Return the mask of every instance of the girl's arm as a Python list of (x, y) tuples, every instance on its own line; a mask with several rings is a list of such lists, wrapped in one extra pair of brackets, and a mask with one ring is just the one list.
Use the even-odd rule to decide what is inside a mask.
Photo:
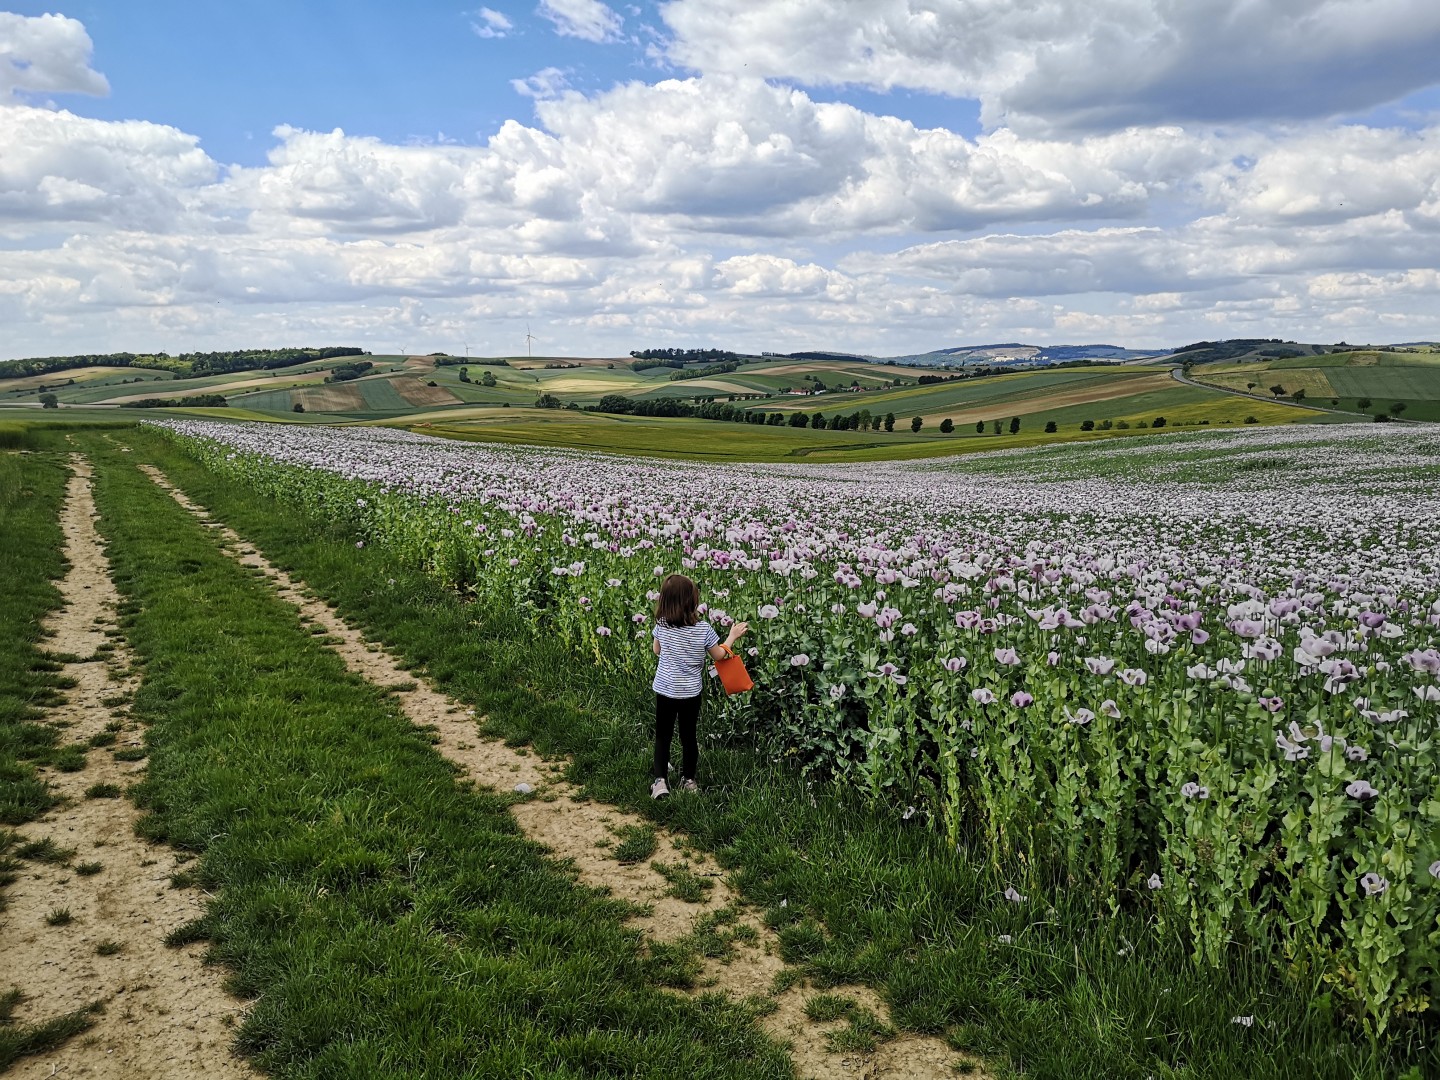
[(709, 648), (708, 652), (713, 661), (727, 658), (732, 653), (735, 642), (748, 631), (748, 623), (742, 621), (732, 624), (726, 641), (722, 644), (718, 644)]
[(659, 656), (661, 652), (661, 644), (659, 638), (652, 638), (652, 650), (655, 656)]

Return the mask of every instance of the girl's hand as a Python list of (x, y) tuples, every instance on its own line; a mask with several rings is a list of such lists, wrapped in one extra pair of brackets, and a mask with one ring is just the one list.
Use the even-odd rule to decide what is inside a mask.
[(732, 643), (737, 640), (748, 631), (748, 622), (741, 621), (733, 624), (729, 631), (728, 642)]

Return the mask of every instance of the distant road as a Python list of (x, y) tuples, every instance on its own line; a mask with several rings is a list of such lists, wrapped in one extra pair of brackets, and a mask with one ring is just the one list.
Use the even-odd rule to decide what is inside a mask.
[(1190, 386), (1247, 398), (1251, 400), (1283, 405), (1303, 410), (1330, 413), (1358, 419), (1366, 414), (1315, 405), (1303, 404), (1281, 398), (1263, 398), (1243, 391), (1196, 381), (1185, 375), (1181, 367), (1177, 366), (1171, 369), (1171, 375), (1177, 381)]

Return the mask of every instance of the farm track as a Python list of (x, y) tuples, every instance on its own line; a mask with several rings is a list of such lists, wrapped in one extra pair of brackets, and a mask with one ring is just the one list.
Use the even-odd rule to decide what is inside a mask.
[[(215, 533), (223, 550), (243, 565), (265, 574), (281, 598), (293, 605), (356, 674), (381, 687), (395, 688), (403, 711), (412, 722), (435, 733), (437, 750), (476, 782), (504, 793), (529, 784), (532, 793), (511, 808), (524, 834), (573, 867), (581, 883), (645, 908), (631, 920), (649, 943), (673, 942), (690, 934), (702, 917), (728, 907), (740, 909), (739, 923), (754, 930), (753, 941), (736, 940), (734, 954), (726, 960), (707, 959), (695, 992), (723, 991), (738, 998), (769, 995), (787, 965), (781, 959), (778, 939), (731, 888), (713, 861), (658, 826), (656, 860), (685, 863), (711, 886), (700, 903), (688, 903), (669, 895), (670, 883), (645, 860), (632, 864), (619, 864), (608, 849), (625, 826), (652, 827), (643, 819), (589, 799), (563, 778), (564, 763), (541, 761), (531, 753), (479, 736), (474, 711), (431, 688), (352, 626), (222, 522), (215, 520), (151, 465), (139, 466), (153, 481)], [(832, 1052), (826, 1036), (846, 1026), (842, 1020), (817, 1023), (805, 1015), (806, 993), (799, 983), (772, 998), (778, 1008), (760, 1021), (769, 1035), (791, 1046), (797, 1073), (808, 1080), (840, 1076), (918, 1080), (955, 1076), (955, 1064), (964, 1061), (978, 1070), (978, 1063), (960, 1056), (940, 1038), (906, 1033), (884, 1041), (872, 1053)], [(849, 986), (826, 989), (849, 997), (880, 1018), (889, 1015), (883, 1000), (869, 987)]]
[[(94, 1028), (53, 1050), (21, 1060), (13, 1073), (23, 1077), (82, 1076), (125, 1078), (240, 1078), (258, 1075), (229, 1050), (244, 1005), (221, 990), (222, 970), (202, 964), (203, 943), (172, 950), (164, 945), (166, 934), (204, 914), (205, 897), (198, 890), (171, 888), (169, 876), (181, 868), (183, 856), (135, 836), (136, 809), (123, 797), (86, 798), (85, 791), (98, 783), (123, 789), (142, 775), (145, 763), (116, 761), (108, 747), (90, 749), (85, 769), (75, 772), (47, 771), (46, 778), (63, 801), (54, 810), (18, 830), (24, 842), (46, 840), (76, 853), (67, 864), (28, 862), (21, 878), (7, 890), (8, 907), (0, 920), (0, 956), (4, 956), (4, 987), (15, 982), (28, 997), (16, 1013), (19, 1020), (34, 1023), (99, 1002)], [(142, 733), (115, 700), (129, 697), (136, 685), (127, 648), (115, 631), (118, 596), (96, 528), (89, 464), (74, 454), (61, 521), (70, 569), (60, 586), (65, 605), (47, 621), (49, 652), (82, 659), (65, 664), (62, 674), (76, 683), (50, 718), (71, 741), (84, 742), (120, 721), (115, 748), (139, 747)], [(47, 915), (66, 908), (74, 918), (69, 925), (48, 926)], [(98, 873), (80, 875), (76, 864), (101, 863)], [(120, 945), (110, 956), (96, 952), (102, 942)], [(96, 650), (113, 645), (108, 657)]]

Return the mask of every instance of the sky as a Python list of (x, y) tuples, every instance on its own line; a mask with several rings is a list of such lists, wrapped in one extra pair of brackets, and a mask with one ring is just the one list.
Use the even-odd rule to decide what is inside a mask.
[(217, 0), (77, 0), (62, 7), (0, 1), (0, 357), (343, 344), (384, 352), (523, 352), (587, 356), (678, 344), (780, 352), (819, 348), (884, 356), (981, 343), (1115, 344), (1152, 349), (1229, 336), (1363, 344), (1440, 339), (1440, 5), (1430, 0), (692, 0), (608, 4), (599, 0), (491, 0), (488, 6), (436, 2)]

